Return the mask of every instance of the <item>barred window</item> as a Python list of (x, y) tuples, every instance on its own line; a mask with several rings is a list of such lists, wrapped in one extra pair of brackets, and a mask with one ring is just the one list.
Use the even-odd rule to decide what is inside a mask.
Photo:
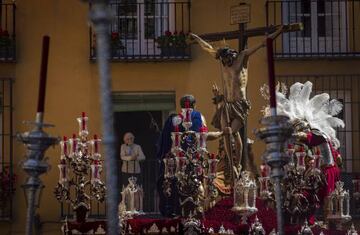
[[(115, 17), (109, 30), (111, 35), (111, 45), (112, 59), (151, 59), (172, 58), (185, 58), (190, 56), (189, 48), (186, 44), (186, 39), (185, 35), (190, 31), (190, 5), (189, 1), (154, 0), (111, 0), (110, 5), (111, 9)], [(93, 50), (92, 57), (95, 55)]]

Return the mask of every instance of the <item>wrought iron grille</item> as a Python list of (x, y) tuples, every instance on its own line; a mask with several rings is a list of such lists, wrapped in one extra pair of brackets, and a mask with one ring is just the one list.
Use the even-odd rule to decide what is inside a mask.
[[(142, 186), (144, 191), (144, 202), (143, 200), (144, 211), (148, 214), (159, 214), (159, 199), (157, 191), (157, 179), (159, 175), (160, 170), (159, 169), (160, 165), (158, 160), (154, 159), (147, 159), (140, 163), (142, 171), (138, 180), (138, 184)], [(104, 219), (106, 216), (106, 208), (105, 203), (91, 202), (90, 205), (89, 218)], [(61, 218), (69, 217), (67, 218), (72, 219), (74, 214), (70, 204), (63, 202), (60, 204), (61, 212)], [(123, 176), (123, 173), (119, 172), (121, 181), (119, 181), (119, 184), (126, 181), (127, 177)], [(121, 166), (121, 160), (119, 160), (119, 166)]]
[[(105, 219), (106, 217), (106, 207), (105, 202), (102, 203), (95, 201), (90, 200), (89, 205), (90, 205), (90, 209), (88, 213), (88, 218), (93, 219)], [(65, 202), (60, 202), (60, 215), (62, 219), (68, 218), (70, 220), (75, 218), (74, 216), (75, 214), (73, 209), (71, 203)], [(89, 195), (90, 195), (90, 188), (89, 190), (85, 192)], [(75, 193), (73, 192), (71, 191), (71, 193)]]
[(297, 76), (290, 75), (288, 76), (278, 76), (279, 81), (283, 82), (289, 86), (297, 82), (302, 82), (311, 81), (313, 84), (313, 95), (325, 92), (329, 94), (331, 98), (334, 98), (343, 103), (343, 111), (338, 116), (345, 121), (345, 128), (339, 128), (337, 136), (341, 143), (340, 152), (343, 159), (343, 167), (342, 172), (352, 173), (353, 172), (360, 172), (360, 93), (358, 92), (360, 88), (360, 75), (307, 75)]
[(11, 78), (0, 78), (0, 159), (1, 163), (0, 174), (0, 220), (3, 221), (11, 220), (12, 218), (13, 196), (15, 192), (15, 175), (13, 167), (13, 112), (13, 95), (12, 91), (13, 81)]
[[(189, 60), (191, 55), (190, 47), (186, 43), (187, 34), (190, 32), (190, 1), (154, 0), (111, 0), (110, 5), (111, 9), (115, 17), (109, 29), (111, 49), (111, 60), (116, 61), (178, 60)], [(96, 59), (96, 38), (94, 33), (90, 27), (90, 59)]]
[(320, 58), (337, 57), (339, 58), (360, 56), (360, 20), (359, 16), (360, 0), (270, 0), (266, 2), (266, 15), (267, 25), (275, 25), (302, 22), (304, 27), (303, 31), (287, 33), (278, 38), (277, 42), (274, 49), (276, 58)]
[(0, 1), (0, 57), (0, 61), (7, 62), (14, 62), (16, 58), (16, 54), (15, 33), (15, 15), (16, 7), (15, 3), (1, 3), (3, 1)]

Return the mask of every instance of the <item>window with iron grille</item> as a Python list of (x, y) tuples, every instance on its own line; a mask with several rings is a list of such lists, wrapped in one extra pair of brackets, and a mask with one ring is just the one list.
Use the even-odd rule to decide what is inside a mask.
[(0, 160), (1, 164), (0, 173), (0, 220), (3, 221), (12, 220), (12, 212), (13, 196), (15, 192), (15, 175), (13, 171), (13, 130), (12, 114), (13, 106), (12, 88), (13, 80), (9, 78), (0, 78)]
[(0, 63), (1, 61), (8, 62), (14, 62), (16, 58), (15, 47), (15, 13), (16, 7), (15, 3), (2, 3), (5, 2), (0, 0)]
[[(110, 7), (115, 17), (109, 29), (111, 50), (111, 56), (113, 60), (182, 60), (190, 58), (190, 48), (186, 43), (187, 34), (190, 30), (190, 1), (155, 0), (111, 0)], [(96, 40), (95, 36), (91, 31), (91, 58), (96, 59)]]
[(360, 26), (358, 16), (360, 4), (360, 0), (270, 0), (266, 2), (267, 16), (267, 24), (271, 25), (288, 24), (298, 22), (302, 22), (304, 27), (303, 31), (299, 32), (294, 32), (283, 34), (277, 41), (275, 52), (276, 57), (281, 58), (292, 58), (335, 57), (360, 56), (360, 49), (358, 43), (360, 30)]
[(288, 87), (297, 82), (302, 82), (311, 81), (313, 84), (313, 95), (322, 93), (324, 92), (329, 94), (332, 99), (337, 99), (343, 103), (343, 111), (338, 115), (345, 123), (345, 128), (339, 128), (337, 131), (337, 136), (341, 143), (340, 152), (343, 159), (343, 167), (342, 172), (352, 173), (356, 172), (360, 172), (360, 96), (359, 92), (360, 86), (360, 75), (314, 75), (294, 76), (288, 75), (290, 76), (279, 76), (279, 81), (284, 82)]

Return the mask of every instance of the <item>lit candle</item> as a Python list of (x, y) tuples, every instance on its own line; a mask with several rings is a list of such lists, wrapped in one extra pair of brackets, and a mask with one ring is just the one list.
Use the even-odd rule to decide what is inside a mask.
[(92, 178), (91, 180), (93, 184), (95, 181), (99, 181), (100, 179), (100, 173), (99, 175), (100, 171), (99, 173), (100, 169), (100, 166), (98, 160), (94, 160), (93, 164), (91, 166), (92, 174)]
[(68, 148), (67, 144), (68, 144), (67, 138), (65, 135), (63, 138), (63, 141), (60, 142), (61, 150), (61, 158), (66, 158), (64, 157), (68, 156)]
[(293, 150), (294, 149), (294, 145), (292, 144), (288, 144), (288, 150)]
[(207, 134), (208, 130), (207, 127), (203, 126), (200, 129), (200, 138), (199, 142), (200, 148), (205, 149), (206, 149), (206, 144)]
[(173, 151), (178, 150), (178, 149), (180, 146), (180, 133), (178, 132), (172, 132), (171, 135), (171, 140), (173, 141), (173, 145), (172, 147), (173, 149), (172, 148)]
[(60, 173), (59, 179), (59, 183), (62, 184), (63, 184), (67, 182), (67, 167), (65, 159), (61, 159), (60, 162), (60, 164), (58, 165)]
[(216, 172), (216, 168), (218, 160), (217, 161), (216, 157), (214, 153), (211, 153), (210, 156), (209, 160), (208, 158), (209, 168), (209, 172), (210, 176), (215, 176)]
[(190, 115), (191, 113), (189, 107), (186, 111), (186, 119), (185, 117), (187, 123), (188, 122), (191, 120)]
[(270, 100), (270, 110), (272, 116), (276, 115), (276, 101), (275, 82), (275, 72), (274, 67), (273, 48), (273, 39), (271, 38), (267, 38), (266, 43), (267, 47), (267, 51), (268, 71), (268, 77), (269, 85), (268, 83), (269, 88)]
[(270, 172), (268, 171), (270, 171), (269, 167), (265, 164), (263, 164), (260, 166), (261, 172), (262, 177), (268, 177)]
[(42, 46), (42, 55), (41, 62), (40, 75), (39, 92), (38, 101), (37, 112), (40, 113), (44, 113), (45, 98), (46, 92), (46, 86), (47, 72), (48, 62), (49, 48), (50, 38), (49, 36), (45, 36), (43, 37)]
[(300, 169), (305, 169), (305, 157), (306, 153), (304, 152), (304, 148), (305, 147), (301, 146), (300, 145), (299, 152), (296, 153), (297, 159), (297, 167)]

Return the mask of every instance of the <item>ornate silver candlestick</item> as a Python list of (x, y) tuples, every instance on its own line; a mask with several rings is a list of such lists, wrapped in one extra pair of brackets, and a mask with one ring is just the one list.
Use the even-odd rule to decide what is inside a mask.
[(27, 199), (27, 203), (28, 207), (27, 210), (26, 233), (28, 235), (32, 235), (32, 226), (34, 221), (35, 207), (36, 201), (39, 201), (39, 196), (40, 192), (44, 186), (42, 182), (39, 177), (42, 174), (48, 171), (49, 165), (44, 158), (44, 152), (52, 145), (56, 145), (60, 138), (50, 136), (45, 132), (43, 131), (43, 127), (48, 127), (52, 125), (43, 123), (43, 113), (38, 112), (36, 116), (36, 121), (28, 123), (35, 126), (33, 130), (17, 135), (18, 140), (25, 144), (27, 148), (26, 160), (22, 163), (22, 167), (25, 172), (29, 175), (25, 184), (22, 185), (25, 191)]
[(283, 225), (282, 205), (281, 180), (284, 176), (284, 166), (290, 161), (289, 157), (285, 151), (285, 143), (291, 136), (293, 132), (293, 128), (288, 121), (290, 119), (286, 116), (274, 115), (272, 116), (266, 117), (261, 120), (261, 124), (266, 126), (261, 128), (256, 131), (257, 137), (263, 140), (266, 144), (266, 150), (263, 155), (263, 159), (265, 163), (271, 167), (271, 171), (270, 176), (274, 183), (275, 194), (277, 213), (277, 220), (278, 232), (280, 235), (284, 234)]
[(90, 200), (96, 200), (99, 202), (103, 202), (106, 194), (106, 188), (101, 179), (102, 165), (100, 150), (99, 151), (101, 139), (94, 135), (94, 139), (88, 140), (89, 131), (88, 128), (88, 118), (83, 111), (82, 117), (77, 118), (79, 125), (79, 138), (75, 134), (68, 141), (66, 137), (60, 142), (61, 149), (59, 169), (60, 177), (54, 193), (58, 201), (63, 201), (70, 203), (75, 213), (77, 222), (81, 223), (85, 222), (91, 205)]
[[(217, 195), (213, 182), (216, 176), (216, 166), (218, 161), (214, 155), (208, 153), (206, 146), (207, 130), (200, 128), (199, 133), (189, 129), (192, 127), (191, 116), (192, 108), (182, 108), (183, 117), (176, 116), (172, 119), (175, 131), (171, 133), (172, 142), (172, 146), (171, 150), (163, 160), (165, 168), (164, 175), (165, 180), (163, 185), (163, 189), (166, 195), (171, 196), (171, 182), (176, 179), (176, 185), (180, 198), (180, 206), (182, 210), (182, 216), (188, 218), (202, 216), (204, 209)], [(182, 132), (179, 131), (179, 125), (183, 126), (185, 130)]]

